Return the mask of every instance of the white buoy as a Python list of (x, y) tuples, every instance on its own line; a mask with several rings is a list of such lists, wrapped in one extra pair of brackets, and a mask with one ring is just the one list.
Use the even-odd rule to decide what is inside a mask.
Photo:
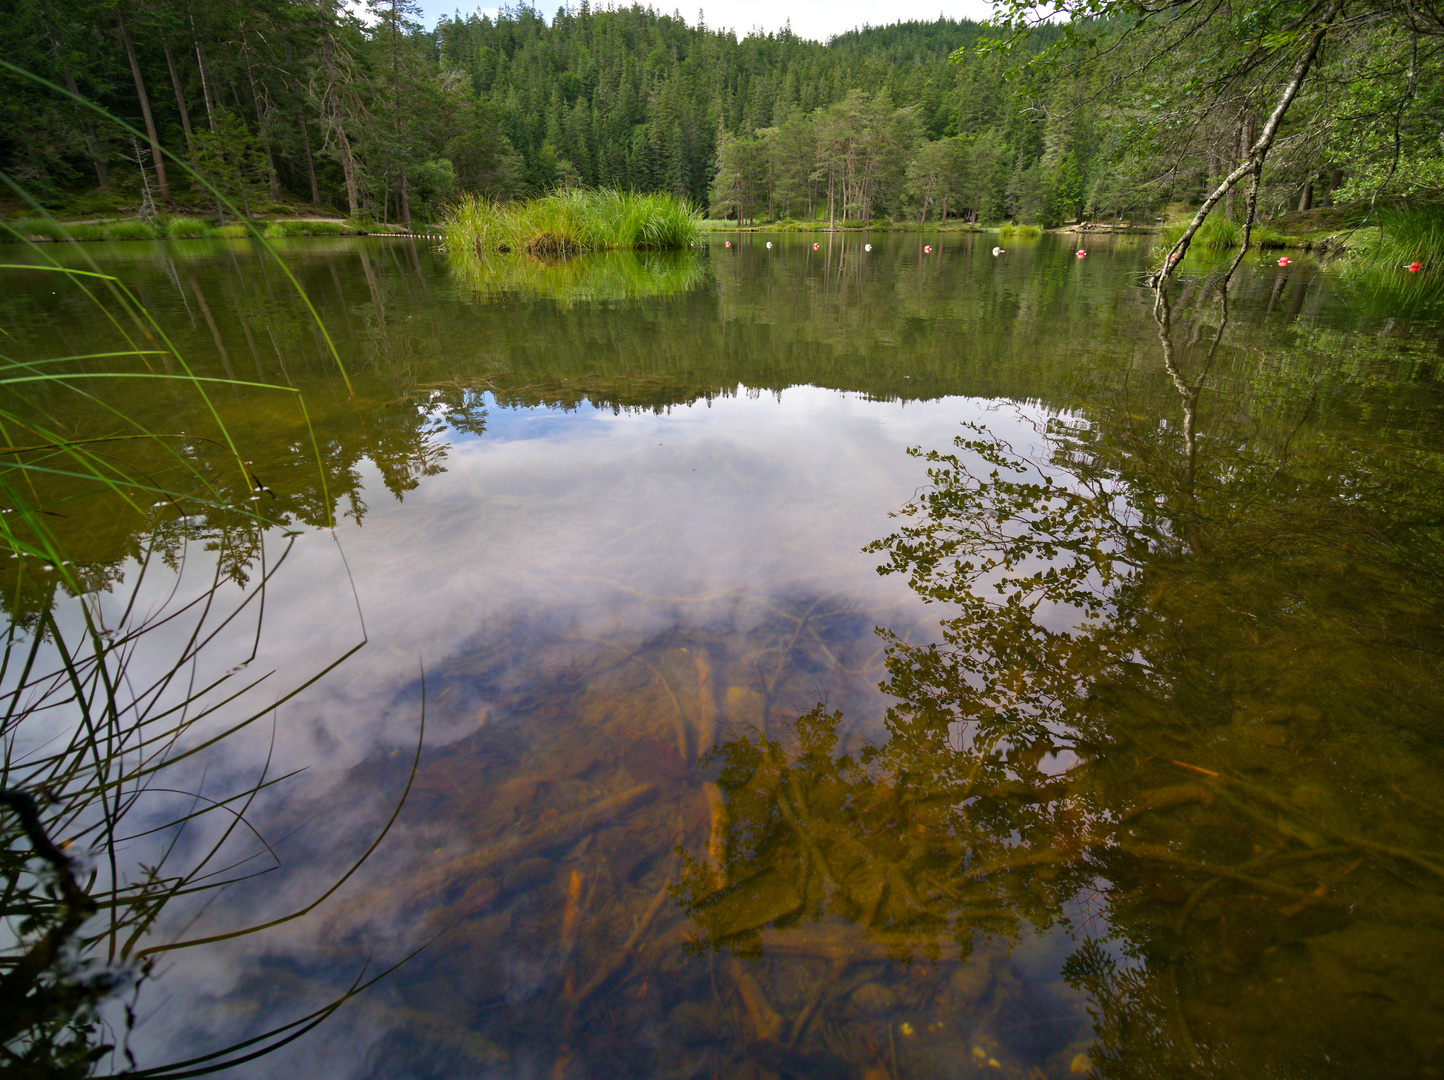
[(995, 256), (1005, 253), (1005, 249), (995, 246), (992, 250), (992, 254)]

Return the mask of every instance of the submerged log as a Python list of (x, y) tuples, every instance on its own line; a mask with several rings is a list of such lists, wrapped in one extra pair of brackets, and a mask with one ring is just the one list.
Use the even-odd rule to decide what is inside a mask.
[(390, 888), (373, 889), (364, 896), (339, 907), (333, 916), (333, 923), (345, 915), (373, 909), (386, 900), (404, 894), (410, 897), (437, 895), (453, 882), (477, 875), (504, 864), (509, 864), (576, 841), (617, 817), (651, 800), (656, 794), (656, 786), (647, 782), (601, 799), (573, 813), (560, 817), (528, 832), (503, 838), (474, 851), (448, 860), (436, 866), (420, 870)]
[(744, 969), (741, 962), (735, 958), (730, 963), (730, 973), (735, 987), (760, 1040), (774, 1041), (780, 1036), (783, 1024), (782, 1017), (769, 1002), (754, 977)]
[(508, 861), (537, 854), (547, 849), (574, 842), (614, 818), (651, 800), (656, 795), (656, 785), (647, 782), (604, 798), (571, 814), (560, 817), (527, 833), (505, 838), (476, 851), (450, 860), (425, 875), (428, 879), (446, 881), (467, 872), (478, 872)]
[(668, 889), (664, 886), (655, 896), (630, 936), (620, 949), (616, 950), (586, 984), (575, 994), (574, 1003), (579, 1004), (585, 1001), (629, 961), (641, 938), (668, 897)]

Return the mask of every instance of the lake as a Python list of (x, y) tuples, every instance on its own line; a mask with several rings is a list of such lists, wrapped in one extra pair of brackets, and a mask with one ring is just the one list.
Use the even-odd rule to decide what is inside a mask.
[[(130, 827), (100, 846), (85, 810), (63, 822), (87, 847), (95, 896), (165, 865), (198, 868), (124, 933), (107, 907), (83, 931), (89, 956), (132, 959), (121, 992), (102, 1006), (113, 1068), (161, 1066), (278, 1032), (220, 1059), (247, 1077), (824, 1077), (1439, 1077), (1444, 1051), (1444, 320), (1424, 299), (1367, 287), (1303, 257), (1249, 256), (1225, 298), (1192, 261), (1162, 308), (1143, 286), (1149, 237), (1020, 239), (853, 234), (713, 234), (704, 252), (465, 264), (417, 239), (278, 241), (285, 269), (246, 241), (10, 247), (0, 308), (12, 359), (96, 379), (7, 390), (5, 422), (105, 442), (95, 460), (194, 490), (194, 499), (125, 499), (43, 462), (25, 474), (71, 564), (64, 570), (22, 552), (6, 585), (14, 641), (102, 626), (120, 641), (137, 723), (189, 705), (175, 737), (107, 735), (140, 766), (114, 790), (134, 805)], [(14, 718), (24, 674), (7, 666), (7, 786), (83, 726), (72, 703)], [(98, 277), (85, 291), (39, 264), (49, 260), (114, 276), (154, 321), (126, 320), (128, 297)], [(128, 416), (161, 440), (123, 442)], [(123, 340), (146, 355), (96, 360)], [(202, 400), (185, 372), (219, 381)]]

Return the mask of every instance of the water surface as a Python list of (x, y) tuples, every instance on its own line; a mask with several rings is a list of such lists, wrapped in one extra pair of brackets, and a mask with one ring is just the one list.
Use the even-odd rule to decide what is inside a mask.
[[(482, 277), (411, 241), (297, 241), (278, 245), (335, 341), (350, 387), (289, 282), (246, 242), (54, 247), (45, 256), (94, 262), (127, 281), (197, 371), (300, 389), (322, 460), (290, 395), (254, 387), (216, 393), (276, 525), (254, 531), (245, 479), (206, 438), (212, 421), (183, 397), (117, 383), (114, 401), (174, 438), (215, 477), (213, 507), (137, 514), (56, 482), (56, 523), (99, 610), (118, 610), (135, 587), (149, 612), (229, 574), (222, 603), (237, 606), (269, 571), (263, 633), (222, 635), (198, 669), (273, 671), (279, 688), (327, 673), (276, 710), (274, 729), (243, 732), (215, 747), (191, 781), (209, 795), (277, 760), (308, 771), (268, 790), (248, 814), (263, 836), (228, 841), (272, 870), (194, 911), (178, 901), (153, 932), (157, 942), (215, 933), (310, 904), (368, 847), (412, 778), (397, 824), (347, 883), (306, 917), (262, 934), (174, 952), (140, 986), (129, 1044), (142, 1064), (204, 1052), (316, 1010), (354, 980), (426, 947), (296, 1043), (238, 1069), (244, 1075), (500, 1077), (1430, 1076), (1444, 1058), (1441, 729), (1441, 328), (1401, 316), (1309, 263), (1249, 265), (1224, 301), (1193, 271), (1161, 312), (1137, 282), (1147, 241), (1091, 238), (1086, 260), (1052, 236), (992, 256), (993, 236), (820, 238), (746, 235), (698, 254), (520, 265)], [(80, 355), (109, 334), (95, 304), (31, 271), (5, 271), (4, 322), (21, 357)], [(7, 585), (20, 617), (48, 602), (40, 567), (23, 567)], [(42, 400), (77, 431), (109, 430), (100, 407)], [(134, 582), (152, 545), (181, 571)]]

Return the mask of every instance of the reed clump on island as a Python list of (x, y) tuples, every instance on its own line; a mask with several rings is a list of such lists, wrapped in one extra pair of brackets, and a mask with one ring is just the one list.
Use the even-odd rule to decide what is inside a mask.
[(669, 250), (686, 248), (697, 242), (701, 227), (701, 214), (685, 201), (669, 194), (645, 194), (612, 190), (567, 189), (524, 202), (498, 203), (476, 196), (454, 204), (441, 226), (449, 250), (485, 256), (497, 253), (527, 253), (537, 256), (564, 256), (616, 250)]
[[(1216, 210), (1204, 222), (1193, 235), (1190, 248), (1202, 251), (1225, 252), (1235, 251), (1242, 245), (1244, 237), (1243, 225), (1228, 218)], [(1267, 223), (1255, 222), (1250, 230), (1249, 243), (1251, 248), (1259, 250), (1274, 250), (1288, 248), (1307, 248), (1310, 244), (1303, 238), (1291, 236)], [(1153, 250), (1160, 256), (1166, 256), (1186, 230), (1189, 220), (1182, 218), (1165, 225), (1157, 235)]]

